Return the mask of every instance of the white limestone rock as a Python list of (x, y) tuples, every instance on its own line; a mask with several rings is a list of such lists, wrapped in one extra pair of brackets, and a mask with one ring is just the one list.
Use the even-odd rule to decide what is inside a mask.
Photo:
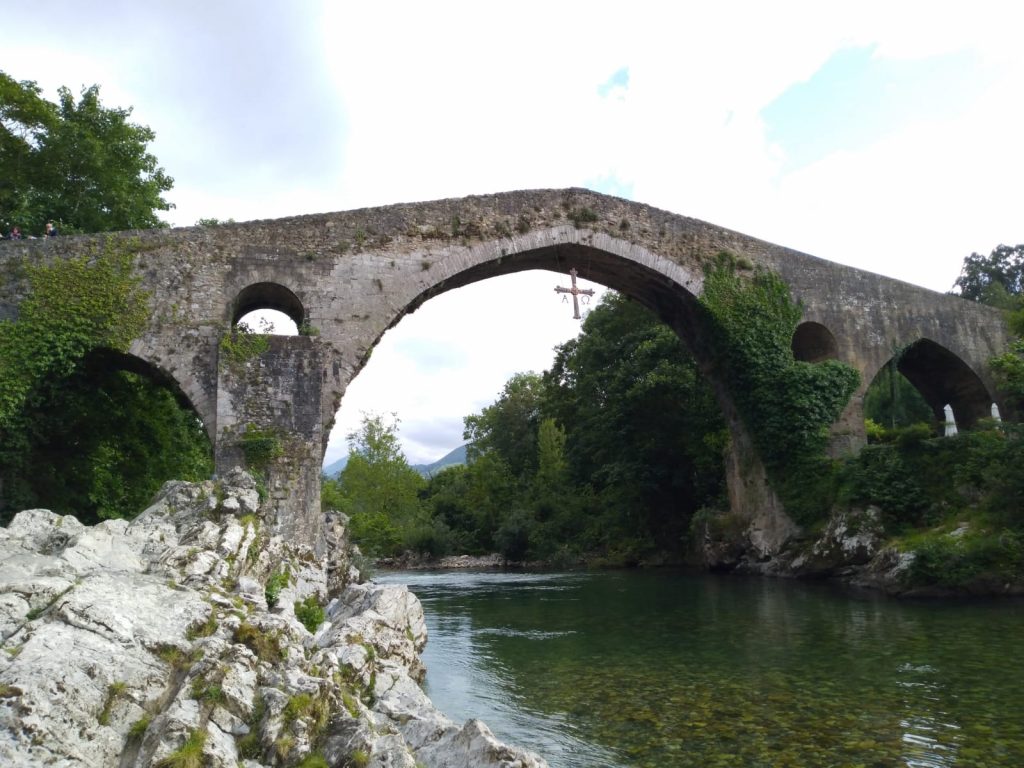
[[(190, 738), (202, 737), (202, 765), (255, 768), (294, 764), (316, 749), (333, 765), (348, 765), (357, 749), (366, 755), (367, 765), (391, 768), (485, 766), (541, 768), (542, 759), (497, 742), (484, 725), (472, 720), (460, 728), (435, 709), (416, 682), (424, 674), (419, 655), (427, 638), (420, 602), (403, 587), (345, 583), (353, 575), (342, 515), (328, 518), (326, 557), (290, 547), (278, 537), (268, 537), (255, 520), (239, 517), (258, 513), (258, 495), (251, 477), (235, 470), (217, 483), (167, 483), (152, 505), (132, 522), (109, 521), (90, 527), (41, 509), (20, 513), (0, 535), (0, 765), (16, 767), (38, 765), (143, 768), (175, 755)], [(292, 604), (311, 595), (328, 604), (328, 620), (312, 634), (296, 620)], [(268, 607), (263, 587), (269, 575), (284, 571), (290, 575), (275, 607)]]

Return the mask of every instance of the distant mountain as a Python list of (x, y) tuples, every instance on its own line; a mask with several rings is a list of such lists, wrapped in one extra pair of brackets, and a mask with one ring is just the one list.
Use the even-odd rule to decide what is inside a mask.
[(457, 447), (440, 459), (430, 464), (418, 464), (411, 467), (425, 477), (429, 478), (448, 466), (458, 465), (466, 463), (466, 457), (467, 445)]
[(346, 455), (340, 459), (322, 468), (322, 473), (327, 476), (333, 478), (338, 476), (348, 463), (348, 456)]
[[(429, 478), (448, 466), (466, 464), (466, 453), (467, 445), (462, 445), (453, 450), (440, 459), (430, 464), (423, 464), (411, 465), (412, 468), (423, 476)], [(348, 461), (348, 455), (323, 467), (321, 472), (328, 477), (335, 478), (343, 471)]]

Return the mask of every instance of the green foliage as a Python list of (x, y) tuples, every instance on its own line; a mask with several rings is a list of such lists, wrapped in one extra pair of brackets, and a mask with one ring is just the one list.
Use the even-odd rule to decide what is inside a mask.
[(205, 620), (200, 623), (189, 627), (186, 632), (186, 637), (189, 641), (202, 637), (206, 637), (211, 635), (216, 631), (218, 624), (215, 611), (211, 609)]
[(396, 417), (389, 421), (379, 415), (364, 415), (360, 429), (348, 435), (349, 459), (336, 484), (328, 493), (338, 510), (349, 515), (352, 537), (368, 555), (392, 555), (400, 553), (405, 546), (404, 534), (429, 521), (420, 503), (419, 494), (426, 482), (408, 464), (398, 444)]
[(92, 253), (52, 264), (42, 262), (24, 267), (29, 291), (20, 305), (17, 321), (0, 321), (0, 478), (4, 493), (0, 503), (0, 520), (12, 510), (36, 505), (76, 515), (88, 523), (110, 517), (129, 517), (141, 510), (164, 481), (171, 478), (200, 480), (212, 471), (211, 448), (203, 428), (191, 410), (181, 405), (174, 393), (152, 378), (125, 371), (122, 354), (143, 330), (148, 314), (147, 298), (133, 269), (133, 242), (110, 239)]
[(137, 741), (142, 739), (146, 732), (153, 718), (151, 714), (145, 714), (130, 726), (127, 737), (129, 741)]
[(598, 214), (588, 207), (572, 208), (566, 216), (573, 222), (575, 226), (579, 227), (584, 224), (596, 222), (600, 220)]
[(277, 605), (281, 591), (290, 583), (290, 569), (286, 566), (279, 571), (271, 575), (268, 579), (265, 586), (265, 596), (268, 607), (272, 608)]
[(236, 745), (240, 759), (258, 760), (262, 755), (262, 746), (259, 733), (255, 730), (251, 730), (250, 732), (239, 738)]
[[(827, 445), (830, 426), (836, 421), (860, 381), (857, 370), (831, 359), (815, 364), (794, 360), (790, 344), (802, 311), (790, 298), (788, 287), (776, 274), (758, 270), (748, 281), (738, 277), (727, 254), (707, 271), (701, 303), (707, 311), (719, 357), (720, 372), (775, 487), (791, 515), (804, 524), (825, 516), (831, 499), (806, 495), (800, 490), (809, 487), (821, 490), (832, 467), (821, 459)], [(805, 483), (809, 472), (823, 479), (821, 483)], [(798, 487), (785, 481), (796, 477), (803, 479)]]
[(999, 245), (988, 255), (973, 253), (965, 258), (960, 275), (954, 284), (954, 288), (963, 298), (1010, 310), (1021, 309), (1021, 301), (1024, 296), (1024, 243), (1015, 246)]
[(275, 633), (264, 633), (247, 622), (242, 622), (234, 632), (233, 641), (244, 645), (254, 652), (262, 661), (274, 662), (281, 661), (283, 654), (279, 639)]
[(967, 533), (959, 537), (938, 533), (919, 538), (910, 549), (915, 556), (907, 575), (910, 585), (958, 589), (987, 578), (999, 583), (1018, 582), (1024, 577), (1024, 533), (1007, 530), (993, 532)]
[(841, 474), (840, 502), (848, 504), (878, 506), (882, 511), (882, 520), (889, 532), (895, 534), (967, 516), (987, 531), (1009, 530), (1024, 533), (1024, 427), (1017, 424), (984, 422), (977, 428), (949, 438), (933, 437), (926, 424), (899, 430), (896, 438), (887, 443), (870, 445), (846, 462)]
[(109, 724), (109, 719), (112, 709), (118, 698), (124, 695), (127, 688), (126, 682), (121, 681), (116, 681), (108, 686), (107, 695), (102, 709), (97, 718), (98, 724), (105, 726)]
[(272, 429), (261, 429), (253, 424), (247, 424), (246, 428), (239, 441), (247, 466), (252, 469), (261, 471), (283, 454), (284, 450), (278, 433)]
[(990, 360), (990, 364), (1001, 390), (1006, 393), (1017, 413), (1024, 413), (1024, 339), (1018, 339), (1011, 343), (1007, 352), (995, 357)]
[(849, 464), (844, 479), (848, 492), (844, 499), (855, 504), (873, 504), (882, 508), (886, 527), (893, 533), (908, 525), (920, 524), (928, 503), (923, 489), (915, 476), (909, 471), (902, 452), (897, 445), (869, 445), (862, 449), (857, 459)]
[(510, 470), (516, 477), (534, 473), (537, 466), (537, 433), (544, 390), (542, 378), (537, 373), (517, 373), (507, 382), (495, 403), (486, 407), (480, 412), (466, 417), (463, 437), (469, 442), (467, 457), (470, 462), (488, 451), (494, 451), (507, 463)]
[(581, 336), (558, 348), (552, 370), (543, 375), (517, 374), (505, 386), (494, 404), (466, 418), (469, 465), (448, 469), (432, 478), (424, 496), (435, 527), (421, 528), (420, 551), (501, 552), (507, 559), (544, 559), (573, 564), (583, 555), (617, 563), (634, 563), (658, 552), (680, 559), (691, 513), (702, 506), (718, 503), (724, 493), (723, 452), (728, 439), (712, 393), (676, 335), (639, 304), (610, 293), (587, 315)]
[(331, 768), (321, 753), (311, 753), (304, 758), (297, 766), (297, 768)]
[(134, 274), (132, 249), (122, 242), (108, 239), (102, 251), (50, 264), (41, 262), (24, 266), (30, 291), (20, 305), (17, 321), (0, 320), (0, 429), (18, 425), (18, 417), (32, 397), (48, 379), (65, 377), (71, 374), (91, 350), (102, 347), (123, 353), (144, 328), (148, 315), (147, 294), (141, 290), (138, 276)]
[(893, 359), (881, 369), (868, 388), (864, 397), (864, 410), (865, 418), (890, 429), (907, 426), (918, 423), (932, 423), (935, 418), (933, 411), (918, 391), (897, 369), (898, 357)]
[(165, 226), (156, 215), (173, 207), (161, 195), (172, 188), (173, 180), (157, 164), (157, 159), (146, 150), (155, 135), (148, 127), (130, 122), (131, 109), (105, 108), (99, 101), (99, 86), (83, 89), (77, 102), (68, 88), (60, 88), (57, 103), (46, 101), (33, 81), (17, 81), (0, 71), (0, 208), (6, 219), (0, 223), (6, 229), (15, 223), (28, 233), (43, 234), (45, 222), (53, 220), (63, 233), (117, 231)]
[(196, 730), (191, 732), (180, 748), (170, 755), (154, 763), (154, 768), (202, 768), (203, 762), (203, 751), (207, 737), (206, 731)]
[(268, 351), (270, 347), (269, 335), (255, 332), (243, 323), (239, 323), (232, 331), (223, 335), (219, 345), (222, 358), (233, 369), (237, 371), (244, 369), (245, 364)]
[(220, 683), (221, 682), (209, 681), (200, 675), (191, 682), (190, 694), (192, 698), (202, 702), (208, 702), (214, 704), (224, 703), (226, 700), (226, 695)]
[(319, 626), (325, 621), (325, 611), (315, 595), (311, 594), (304, 601), (296, 601), (294, 604), (294, 611), (297, 618), (309, 632), (314, 633)]
[(369, 764), (370, 756), (367, 752), (361, 749), (353, 751), (349, 759), (353, 768), (364, 768)]
[(500, 554), (507, 560), (520, 561), (525, 559), (530, 549), (531, 535), (534, 528), (534, 523), (530, 515), (522, 509), (515, 509), (504, 519), (495, 533), (495, 543)]

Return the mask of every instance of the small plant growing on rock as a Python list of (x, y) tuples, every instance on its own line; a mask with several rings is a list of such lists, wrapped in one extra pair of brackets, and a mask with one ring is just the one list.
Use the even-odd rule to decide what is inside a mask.
[(281, 591), (288, 585), (290, 578), (290, 573), (289, 569), (286, 565), (282, 570), (272, 575), (268, 580), (265, 586), (265, 596), (268, 607), (272, 608), (277, 605)]
[(578, 227), (582, 224), (597, 222), (599, 218), (598, 214), (590, 208), (583, 207), (571, 209), (567, 215), (570, 220)]
[(248, 424), (239, 442), (247, 465), (252, 470), (263, 470), (272, 462), (283, 454), (284, 450), (278, 435), (272, 429), (261, 429), (253, 424)]
[(148, 714), (142, 716), (139, 720), (135, 721), (129, 729), (127, 737), (129, 741), (138, 740), (142, 738), (152, 721), (152, 715)]
[(190, 691), (192, 698), (202, 702), (203, 701), (214, 703), (222, 703), (226, 700), (226, 696), (219, 682), (211, 682), (200, 676), (194, 679)]
[(109, 724), (109, 718), (113, 707), (117, 699), (125, 693), (127, 687), (125, 682), (121, 681), (116, 681), (108, 686), (107, 696), (103, 707), (97, 718), (98, 723), (105, 726)]
[(257, 760), (262, 756), (262, 746), (259, 735), (254, 729), (247, 734), (239, 739), (236, 746), (240, 758), (244, 759)]
[(218, 624), (214, 610), (211, 609), (206, 619), (200, 623), (189, 627), (186, 631), (186, 638), (191, 641), (203, 637), (207, 637), (211, 635), (216, 631)]
[(369, 764), (370, 755), (365, 750), (357, 749), (350, 755), (350, 764), (355, 768), (364, 768)]
[(283, 655), (279, 639), (275, 633), (263, 633), (255, 627), (247, 622), (243, 622), (235, 631), (233, 637), (234, 642), (243, 644), (255, 653), (262, 661), (280, 661)]
[(319, 753), (311, 753), (304, 758), (303, 761), (298, 764), (297, 768), (330, 768), (325, 758)]
[(154, 768), (203, 768), (203, 759), (202, 755), (207, 736), (205, 731), (196, 730), (192, 732), (178, 750), (164, 758), (154, 764)]
[(304, 601), (295, 601), (294, 606), (295, 615), (310, 633), (314, 633), (319, 626), (325, 621), (325, 611), (317, 599), (316, 595), (309, 595)]

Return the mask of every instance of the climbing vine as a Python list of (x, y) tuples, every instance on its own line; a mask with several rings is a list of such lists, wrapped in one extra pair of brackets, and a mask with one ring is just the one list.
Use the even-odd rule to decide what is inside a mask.
[(212, 471), (209, 441), (196, 415), (178, 402), (173, 392), (149, 378), (123, 370), (105, 352), (125, 353), (144, 329), (148, 315), (148, 296), (132, 266), (139, 243), (110, 237), (87, 254), (57, 261), (21, 265), (27, 288), (16, 320), (0, 321), (0, 520), (1, 524), (16, 510), (36, 506), (76, 515), (86, 521), (137, 514), (167, 478), (200, 479)]
[(132, 243), (108, 238), (101, 248), (92, 253), (56, 262), (32, 264), (25, 267), (30, 291), (20, 305), (17, 321), (0, 321), (0, 432), (15, 427), (30, 398), (44, 380), (68, 376), (92, 349), (101, 348), (124, 352), (144, 328), (148, 313), (146, 294), (132, 268), (135, 248)]
[(829, 485), (832, 467), (825, 454), (830, 427), (839, 416), (859, 383), (859, 372), (845, 364), (831, 360), (815, 364), (794, 360), (790, 344), (803, 311), (791, 298), (786, 284), (774, 273), (758, 269), (749, 280), (736, 276), (734, 258), (723, 253), (706, 274), (702, 304), (710, 316), (722, 375), (774, 486), (792, 516), (805, 524), (825, 513), (830, 505)]

